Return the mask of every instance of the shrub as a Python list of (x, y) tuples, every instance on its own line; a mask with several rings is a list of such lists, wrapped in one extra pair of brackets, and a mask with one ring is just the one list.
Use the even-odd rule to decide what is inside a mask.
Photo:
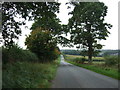
[(85, 59), (86, 58), (76, 58), (72, 61), (74, 61), (78, 63), (84, 63)]
[(8, 58), (9, 58), (8, 54), (8, 50), (4, 48), (2, 48), (2, 61), (4, 64), (8, 62)]
[(120, 73), (120, 56), (118, 56), (118, 69)]
[(85, 61), (87, 60), (85, 58), (81, 58), (83, 64)]
[(3, 48), (2, 49), (2, 59), (4, 64), (6, 64), (8, 62), (23, 61), (38, 61), (38, 57), (33, 53), (27, 50), (24, 50), (19, 47), (16, 45), (13, 46), (13, 47), (9, 49)]
[(105, 64), (108, 65), (114, 65), (118, 64), (118, 56), (110, 56), (106, 55), (108, 56), (104, 56), (105, 60)]
[(24, 52), (23, 50), (23, 55), (25, 55), (24, 59), (22, 60), (25, 61), (37, 62), (39, 59), (36, 54), (27, 50), (25, 50)]

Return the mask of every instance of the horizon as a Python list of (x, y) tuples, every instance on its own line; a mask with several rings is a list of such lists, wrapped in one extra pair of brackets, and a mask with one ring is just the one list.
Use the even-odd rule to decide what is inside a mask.
[[(120, 50), (120, 49), (98, 49), (101, 50)], [(76, 49), (59, 49), (62, 50), (78, 50)]]

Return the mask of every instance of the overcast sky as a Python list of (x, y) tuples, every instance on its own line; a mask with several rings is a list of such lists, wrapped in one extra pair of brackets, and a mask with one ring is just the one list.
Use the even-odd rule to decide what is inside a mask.
[[(106, 18), (105, 16), (105, 20), (108, 24), (109, 23), (113, 25), (112, 29), (109, 30), (111, 34), (109, 36), (107, 39), (108, 40), (100, 41), (100, 43), (106, 45), (102, 48), (105, 49), (118, 49), (118, 1), (120, 1), (120, 0), (99, 0), (100, 2), (104, 2), (107, 7), (108, 5), (108, 12)], [(60, 3), (62, 3), (60, 7), (60, 13), (58, 15), (59, 19), (60, 19), (62, 24), (67, 24), (68, 22), (68, 20), (70, 16), (68, 16), (68, 12), (70, 11), (67, 10), (67, 6), (65, 5), (66, 1), (61, 0), (62, 2)], [(29, 29), (31, 26), (33, 22), (32, 21), (27, 23), (28, 29), (23, 28), (25, 27), (21, 27), (22, 29), (22, 36), (20, 36), (20, 39), (18, 41), (19, 46), (23, 48), (26, 48), (24, 44), (26, 36), (24, 35), (28, 35), (31, 31)], [(59, 44), (59, 48), (62, 49), (70, 49), (67, 47), (61, 47)], [(76, 49), (74, 48), (69, 48), (72, 49)]]

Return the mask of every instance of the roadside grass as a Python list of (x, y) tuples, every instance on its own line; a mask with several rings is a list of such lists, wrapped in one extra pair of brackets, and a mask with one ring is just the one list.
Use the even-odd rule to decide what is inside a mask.
[(2, 78), (2, 87), (5, 88), (48, 88), (50, 87), (52, 82), (51, 82), (55, 76), (56, 71), (58, 66), (60, 62), (60, 56), (58, 59), (53, 62), (45, 63), (28, 62), (19, 62), (11, 63), (7, 63), (3, 69)]
[[(72, 56), (70, 55), (66, 55), (65, 57), (65, 61), (69, 63), (73, 64), (77, 66), (85, 68), (98, 73), (108, 76), (113, 78), (118, 79), (120, 80), (120, 76), (119, 78), (120, 72), (118, 72), (118, 68), (113, 66), (106, 66), (104, 62), (93, 62), (93, 64), (89, 64), (86, 62), (83, 64), (75, 62), (73, 58), (73, 54)], [(76, 57), (75, 55), (74, 57)], [(77, 57), (78, 57), (78, 56), (77, 55)]]
[(113, 78), (118, 79), (120, 80), (120, 78), (118, 74), (119, 74), (120, 74), (120, 73), (118, 73), (118, 70), (107, 68), (105, 68), (93, 65), (81, 64), (75, 62), (69, 61), (67, 61), (67, 62), (75, 65), (81, 67), (85, 68), (98, 73), (108, 76)]

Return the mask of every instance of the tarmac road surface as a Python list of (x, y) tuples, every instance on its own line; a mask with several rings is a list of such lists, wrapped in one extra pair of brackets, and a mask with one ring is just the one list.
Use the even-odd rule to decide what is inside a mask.
[(52, 88), (118, 88), (118, 80), (114, 79), (104, 75), (99, 74), (95, 72), (82, 68), (68, 63), (64, 61), (64, 58), (62, 54), (61, 57), (61, 62), (59, 67), (58, 68), (55, 79), (54, 78)]

